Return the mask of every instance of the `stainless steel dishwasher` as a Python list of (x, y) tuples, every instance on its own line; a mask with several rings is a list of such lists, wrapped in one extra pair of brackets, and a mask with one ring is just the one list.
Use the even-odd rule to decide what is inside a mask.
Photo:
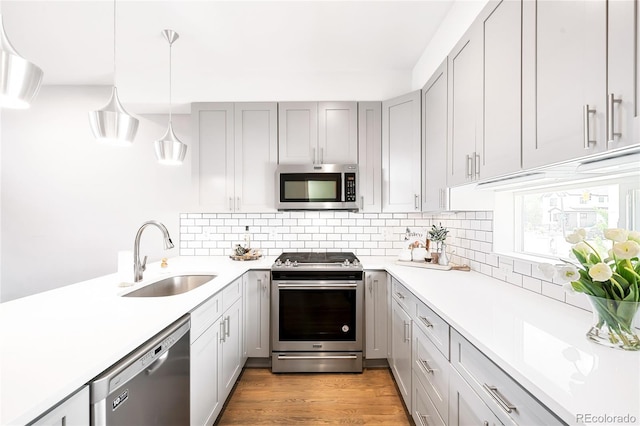
[(190, 343), (189, 339), (190, 325), (189, 315), (185, 315), (93, 380), (90, 387), (91, 403), (91, 422), (92, 426), (171, 425), (188, 425), (190, 418), (190, 383), (189, 379), (190, 369)]

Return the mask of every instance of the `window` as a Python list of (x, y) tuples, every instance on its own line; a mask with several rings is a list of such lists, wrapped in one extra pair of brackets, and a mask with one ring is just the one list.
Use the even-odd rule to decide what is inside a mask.
[(587, 241), (605, 254), (609, 246), (602, 238), (602, 231), (607, 228), (620, 227), (637, 230), (640, 223), (639, 201), (640, 197), (640, 182), (636, 176), (609, 180), (603, 179), (537, 189), (515, 191), (510, 194), (512, 200), (511, 209), (513, 228), (513, 238), (509, 238), (508, 231), (496, 240), (504, 242), (493, 248), (499, 251), (512, 251), (504, 248), (512, 241), (514, 253), (542, 257), (569, 257), (571, 245), (564, 238), (578, 228), (584, 228), (587, 232)]

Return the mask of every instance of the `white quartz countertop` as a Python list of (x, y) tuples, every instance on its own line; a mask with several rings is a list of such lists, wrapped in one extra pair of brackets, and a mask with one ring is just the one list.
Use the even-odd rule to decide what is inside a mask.
[[(0, 425), (21, 425), (29, 422), (69, 395), (167, 326), (250, 269), (269, 269), (274, 259), (270, 257), (250, 262), (235, 262), (225, 257), (183, 257), (170, 259), (168, 271), (160, 269), (157, 264), (150, 265), (145, 274), (145, 280), (134, 287), (120, 287), (118, 275), (114, 274), (0, 304)], [(578, 425), (577, 414), (633, 416), (640, 425), (640, 353), (613, 350), (588, 342), (584, 336), (592, 321), (590, 313), (474, 272), (430, 270), (396, 265), (395, 259), (382, 257), (360, 257), (365, 269), (387, 270), (451, 325), (567, 423)], [(213, 281), (182, 295), (157, 298), (125, 298), (120, 295), (159, 279), (163, 274), (212, 273), (219, 275)]]

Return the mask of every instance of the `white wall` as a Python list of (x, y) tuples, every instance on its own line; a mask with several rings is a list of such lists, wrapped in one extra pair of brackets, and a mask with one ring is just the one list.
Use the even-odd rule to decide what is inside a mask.
[(435, 70), (442, 62), (469, 27), (474, 20), (489, 0), (456, 0), (434, 36), (428, 45), (413, 69), (412, 76), (412, 90), (421, 89)]
[[(87, 112), (104, 107), (110, 94), (110, 87), (43, 86), (30, 110), (3, 110), (1, 118), (1, 216), (0, 300), (5, 301), (114, 272), (117, 268), (117, 251), (132, 250), (136, 231), (145, 220), (156, 219), (166, 224), (177, 245), (179, 237), (179, 212), (196, 207), (195, 191), (192, 185), (190, 154), (182, 168), (157, 165), (154, 156), (152, 142), (164, 134), (169, 118), (165, 115), (141, 116), (136, 141), (130, 148), (117, 148), (96, 143), (89, 129)], [(142, 238), (142, 254), (150, 254), (150, 260), (178, 255), (177, 249), (163, 252), (160, 231), (149, 227)], [(191, 140), (189, 115), (174, 115), (174, 129), (183, 142), (189, 145)]]

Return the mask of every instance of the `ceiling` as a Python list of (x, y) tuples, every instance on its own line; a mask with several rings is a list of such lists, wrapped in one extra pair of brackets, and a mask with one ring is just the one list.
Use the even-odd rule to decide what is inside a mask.
[[(179, 109), (194, 101), (302, 100), (339, 100), (345, 97), (360, 100), (383, 99), (401, 94), (401, 90), (410, 90), (411, 71), (452, 5), (454, 0), (406, 1), (223, 1), (217, 0), (185, 1), (135, 1), (119, 0), (116, 5), (116, 82), (122, 102), (137, 112), (160, 112), (168, 106), (169, 88), (169, 45), (160, 33), (165, 27), (175, 30), (181, 36), (173, 45), (173, 103)], [(113, 2), (98, 0), (55, 1), (5, 0), (0, 3), (5, 29), (11, 42), (20, 54), (44, 69), (44, 85), (111, 85), (113, 81)]]

